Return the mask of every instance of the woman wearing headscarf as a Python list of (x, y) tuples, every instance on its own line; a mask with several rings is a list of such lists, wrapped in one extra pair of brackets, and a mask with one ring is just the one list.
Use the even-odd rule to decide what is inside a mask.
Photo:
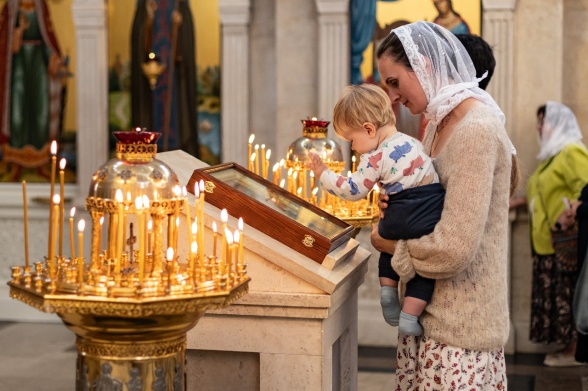
[(530, 338), (533, 342), (547, 344), (561, 344), (565, 346), (562, 351), (547, 355), (544, 362), (546, 366), (567, 366), (580, 365), (574, 359), (577, 335), (574, 328), (572, 312), (572, 302), (577, 274), (577, 250), (556, 252), (552, 243), (552, 231), (565, 231), (574, 224), (577, 208), (581, 203), (579, 199), (582, 189), (588, 182), (588, 151), (581, 141), (582, 134), (575, 116), (570, 108), (558, 102), (549, 101), (537, 110), (537, 127), (540, 145), (540, 151), (537, 157), (540, 162), (527, 184), (527, 197), (530, 219), (531, 240), (533, 257), (533, 271)]
[(510, 172), (516, 166), (515, 151), (504, 128), (504, 115), (489, 94), (479, 88), (473, 63), (460, 41), (448, 30), (433, 23), (421, 21), (394, 29), (381, 45), (377, 53), (379, 70), (392, 102), (400, 102), (414, 114), (423, 113), (429, 119), (423, 144), (432, 158), (447, 194), (441, 218), (432, 233), (417, 239), (393, 241), (385, 241), (373, 229), (372, 242), (378, 250), (394, 253), (392, 264), (404, 283), (417, 273), (436, 280), (433, 298), (420, 319), (425, 333), (419, 337), (399, 335), (397, 354), (397, 390), (406, 390), (421, 387), (425, 389), (506, 389), (506, 373), (503, 348), (508, 338), (509, 329), (507, 272), (508, 216), (509, 194), (516, 184), (517, 175)]

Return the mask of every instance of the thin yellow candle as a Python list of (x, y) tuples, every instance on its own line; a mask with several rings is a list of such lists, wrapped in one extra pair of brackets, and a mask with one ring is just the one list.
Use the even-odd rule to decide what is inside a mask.
[(351, 171), (354, 172), (356, 171), (356, 156), (354, 156), (356, 155), (352, 156), (352, 167)]
[(204, 208), (205, 200), (204, 202), (205, 192), (205, 185), (203, 180), (199, 180), (199, 188), (200, 192), (199, 197), (199, 231), (198, 235), (199, 251), (199, 259), (203, 262), (205, 256), (204, 251), (204, 228), (205, 230), (204, 221)]
[(74, 218), (76, 210), (77, 209), (73, 206), (70, 210), (69, 223), (69, 229), (70, 245), (71, 259), (75, 259), (75, 255), (74, 234)]
[(251, 161), (252, 149), (252, 144), (256, 135), (252, 134), (249, 136), (248, 143), (248, 169), (253, 172), (252, 167)]
[(180, 195), (181, 197), (181, 188), (177, 185), (173, 187), (172, 191), (174, 194), (175, 204), (173, 218), (173, 225), (174, 223), (172, 234), (172, 241), (174, 250), (177, 254), (177, 242), (178, 228), (179, 212), (180, 210), (179, 205), (181, 200)]
[(195, 276), (195, 257), (198, 250), (198, 245), (196, 241), (192, 241), (191, 243), (189, 259), (190, 264), (189, 267), (193, 277)]
[(143, 201), (143, 197), (137, 197), (135, 200), (135, 208), (137, 212), (138, 226), (139, 230), (138, 237), (138, 249), (139, 277), (139, 283), (143, 285), (144, 271), (145, 255), (144, 242), (145, 244), (144, 235), (145, 228), (144, 224)]
[(238, 264), (239, 260), (240, 236), (241, 236), (238, 230), (235, 230), (233, 234), (233, 248), (232, 253), (234, 257), (230, 260), (233, 264), (235, 280), (236, 280), (238, 275), (239, 269)]
[(240, 217), (238, 221), (239, 237), (239, 249), (238, 253), (239, 263), (244, 266), (244, 246), (243, 248), (244, 237), (243, 233), (244, 225), (243, 219)]
[(63, 247), (64, 225), (64, 172), (66, 165), (66, 159), (62, 158), (59, 163), (60, 171), (59, 169), (60, 191), (60, 199), (61, 197), (60, 206), (59, 233), (59, 257), (63, 257)]
[(167, 252), (166, 250), (167, 267), (168, 285), (168, 289), (171, 289), (171, 283), (172, 275), (171, 277), (172, 271), (172, 263), (174, 259), (174, 250), (172, 247), (168, 247)]
[(51, 261), (53, 274), (51, 277), (53, 278), (56, 271), (56, 266), (57, 266), (56, 262), (55, 253), (55, 243), (57, 236), (58, 221), (60, 200), (60, 196), (54, 193), (53, 198), (53, 215), (52, 213), (53, 220), (51, 226), (52, 228), (50, 237), (49, 258), (50, 263)]
[(150, 201), (148, 195), (142, 195), (142, 201), (143, 213), (145, 217), (144, 219), (143, 236), (144, 234), (143, 241), (143, 245), (144, 261), (147, 254), (150, 250), (148, 239), (148, 230), (149, 224), (148, 225), (149, 219)]
[(260, 157), (259, 156), (259, 146), (257, 143), (254, 148), (255, 149), (255, 153), (254, 172), (259, 175), (260, 171), (259, 170)]
[(24, 221), (24, 234), (25, 266), (28, 267), (29, 263), (28, 240), (28, 203), (26, 191), (26, 182), (24, 179), (22, 182), (23, 201)]
[(272, 174), (273, 172), (272, 179), (272, 183), (278, 185), (280, 180), (279, 175), (279, 163), (275, 163), (273, 167), (272, 168)]
[(78, 245), (79, 249), (78, 251), (79, 255), (78, 260), (78, 283), (81, 284), (83, 283), (83, 269), (84, 265), (83, 248), (83, 234), (85, 227), (85, 222), (82, 218), (78, 223)]
[(256, 158), (256, 154), (255, 152), (250, 155), (250, 156), (248, 164), (249, 171), (254, 172), (255, 172), (254, 163), (254, 162)]
[(217, 242), (217, 237), (218, 235), (217, 230), (217, 226), (215, 221), (214, 220), (212, 224), (213, 234), (213, 257), (216, 257), (217, 251), (216, 252)]
[(228, 213), (226, 209), (222, 209), (221, 214), (221, 220), (222, 224), (221, 233), (223, 235), (221, 239), (221, 262), (225, 262), (226, 260), (226, 244), (227, 240), (226, 236), (227, 228), (228, 217)]
[[(56, 161), (57, 145), (56, 141), (52, 141), (50, 146), (51, 160), (50, 193), (50, 199), (52, 202), (54, 195), (55, 174), (56, 166)], [(49, 237), (51, 238), (53, 228), (52, 225), (54, 220), (53, 215), (54, 208), (50, 207), (49, 222)], [(49, 241), (48, 246), (48, 253), (50, 253), (51, 244)]]
[(100, 255), (101, 249), (102, 229), (104, 221), (104, 216), (101, 216), (99, 220), (99, 229), (100, 235), (99, 233), (97, 241), (98, 243), (97, 247), (98, 251), (98, 255), (99, 253)]
[(189, 201), (187, 195), (187, 190), (185, 186), (182, 189), (182, 191), (184, 199), (184, 205), (187, 223), (186, 226), (188, 230), (188, 238), (190, 238), (190, 236), (191, 214)]
[(123, 229), (124, 231), (123, 222), (123, 213), (124, 215), (123, 206), (123, 197), (121, 189), (117, 189), (115, 195), (115, 199), (117, 203), (118, 224), (117, 237), (117, 258), (115, 261), (115, 274), (119, 274), (121, 269), (122, 258), (123, 246)]
[(264, 178), (267, 179), (269, 175), (269, 162), (271, 154), (271, 150), (269, 148), (266, 152), (265, 156), (264, 169)]
[(278, 185), (282, 188), (284, 188), (286, 183), (286, 179), (283, 179), (280, 181), (280, 185)]
[(230, 274), (231, 263), (232, 253), (232, 247), (233, 239), (231, 231), (227, 228), (225, 228), (226, 247), (225, 254), (225, 258), (223, 262), (223, 275), (224, 273), (228, 273)]
[(316, 187), (312, 189), (312, 193), (310, 202), (314, 205), (316, 206), (317, 204), (317, 198), (316, 196), (318, 192), (318, 187)]
[(175, 218), (174, 238), (174, 248), (177, 254), (178, 244), (178, 235), (180, 223), (180, 219), (179, 216)]
[(147, 250), (150, 254), (152, 251), (152, 244), (154, 239), (153, 226), (153, 221), (150, 219), (148, 222), (148, 235)]
[(260, 161), (260, 170), (259, 175), (260, 175), (265, 178), (265, 164), (266, 160), (265, 148), (265, 144), (261, 144)]

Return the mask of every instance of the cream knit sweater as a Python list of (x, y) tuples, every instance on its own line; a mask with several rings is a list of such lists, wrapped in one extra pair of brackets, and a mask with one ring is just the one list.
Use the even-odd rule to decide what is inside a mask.
[[(472, 109), (457, 125), (446, 144), (435, 159), (434, 165), (446, 190), (446, 196), (441, 219), (432, 233), (418, 239), (398, 241), (392, 264), (404, 283), (414, 275), (415, 271), (425, 277), (436, 279), (434, 294), (421, 319), (425, 336), (451, 346), (476, 350), (493, 350), (504, 346), (508, 338), (509, 324), (507, 293), (507, 254), (508, 210), (511, 161), (508, 138), (505, 129), (490, 107), (485, 106)], [(423, 144), (430, 153), (435, 129), (429, 126)]]

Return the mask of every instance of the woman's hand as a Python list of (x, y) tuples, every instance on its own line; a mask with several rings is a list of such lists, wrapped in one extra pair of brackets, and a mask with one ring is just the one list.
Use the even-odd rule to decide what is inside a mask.
[(378, 232), (378, 224), (373, 224), (371, 234), (371, 244), (376, 250), (390, 254), (394, 253), (397, 241), (393, 240), (385, 239), (380, 236)]
[(580, 203), (575, 201), (572, 205), (566, 199), (564, 202), (567, 206), (558, 218), (555, 224), (555, 229), (563, 230), (567, 229), (574, 225), (575, 220), (576, 210), (579, 204)]
[[(378, 206), (380, 210), (380, 219), (384, 219), (384, 211), (388, 206), (387, 202), (389, 199), (388, 195), (386, 194), (378, 193)], [(380, 186), (381, 188), (381, 183)]]

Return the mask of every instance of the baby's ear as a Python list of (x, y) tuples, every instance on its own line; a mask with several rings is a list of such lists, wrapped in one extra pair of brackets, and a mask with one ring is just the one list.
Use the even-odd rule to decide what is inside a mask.
[(368, 122), (364, 122), (362, 126), (365, 131), (367, 132), (368, 136), (373, 137), (377, 136), (376, 135), (376, 130), (375, 126), (372, 123)]

